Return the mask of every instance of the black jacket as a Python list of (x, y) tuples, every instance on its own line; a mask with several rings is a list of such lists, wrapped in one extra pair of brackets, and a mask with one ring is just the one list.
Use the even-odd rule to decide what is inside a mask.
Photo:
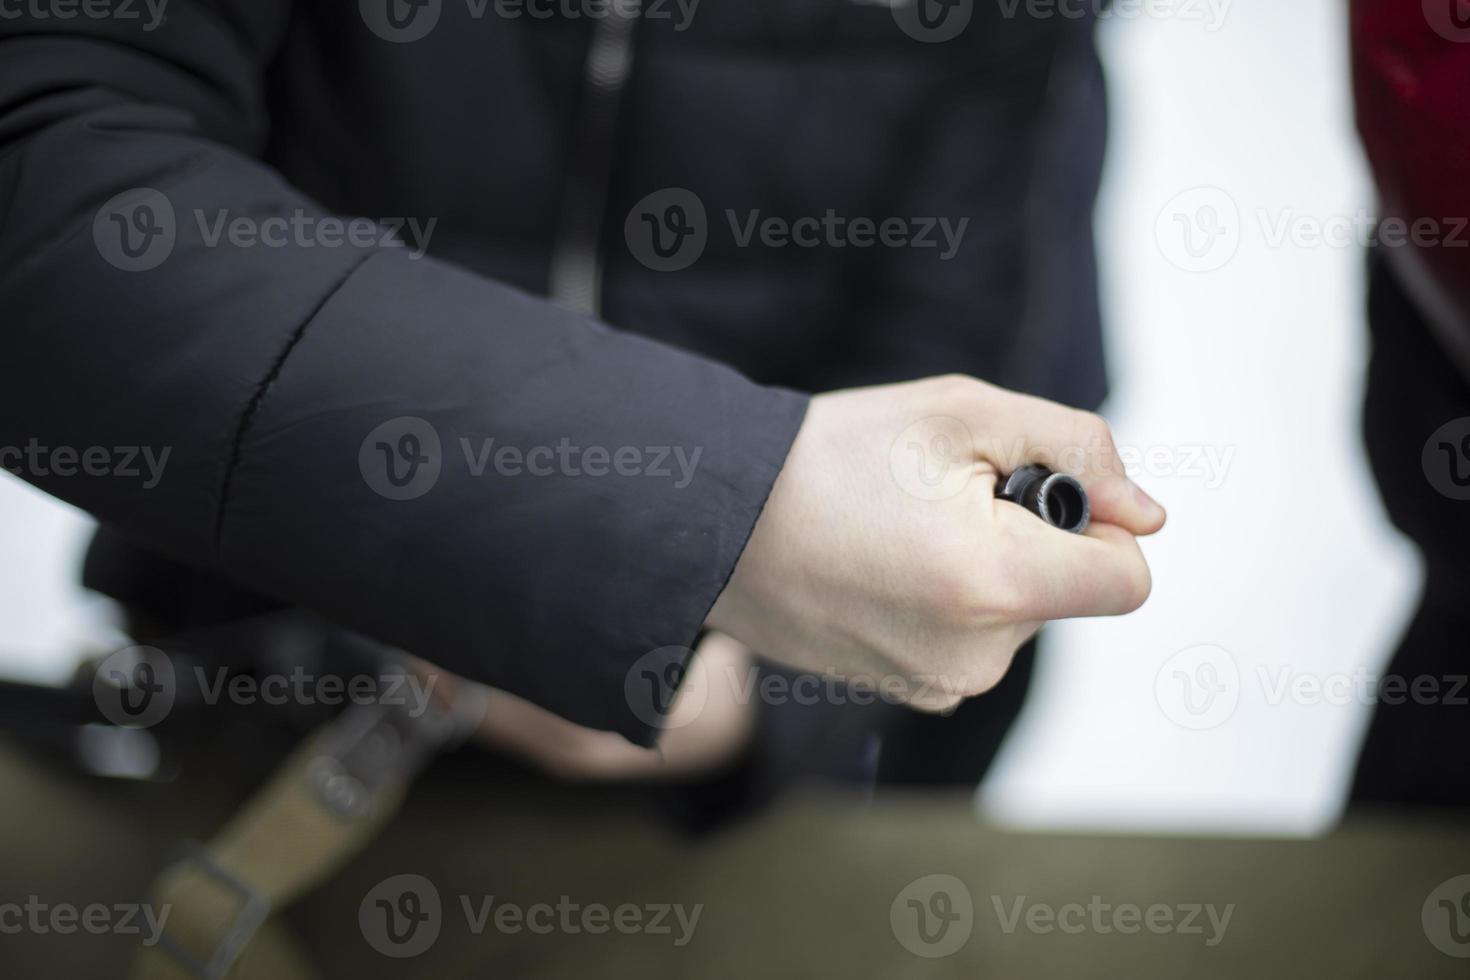
[[(380, 14), (416, 15), (404, 0), (169, 0), (159, 24), (146, 4), (116, 2), (104, 19), (27, 6), (0, 22), (0, 446), (38, 445), (51, 454), (9, 469), (93, 514), (137, 546), (303, 607), (590, 725), (649, 739), (624, 683), (631, 663), (650, 651), (690, 645), (734, 564), (804, 413), (802, 390), (959, 371), (1081, 404), (1101, 398), (1102, 378), (1088, 213), (1096, 184), (1103, 120), (1089, 25), (1069, 19), (1008, 19), (985, 3), (955, 41), (923, 44), (899, 29), (889, 7), (843, 0), (703, 0), (690, 21), (644, 16), (626, 84), (611, 93), (590, 47), (597, 17), (508, 17), (506, 4), (430, 0), (418, 13), (438, 18), (423, 38), (386, 38)], [(969, 219), (955, 256), (943, 261), (935, 248), (742, 246), (732, 228), (759, 217)], [(676, 272), (650, 269), (629, 244), (635, 204), (666, 187), (692, 191), (707, 213), (707, 243), (696, 262)], [(168, 451), (157, 482), (56, 466), (58, 448)], [(544, 300), (554, 264), (590, 253), (599, 315), (622, 333)], [(318, 223), (334, 213), (400, 224), (409, 248)], [(527, 453), (574, 449), (534, 476)], [(493, 454), (507, 445), (522, 455), (508, 476)], [(114, 561), (117, 588), (137, 588)]]

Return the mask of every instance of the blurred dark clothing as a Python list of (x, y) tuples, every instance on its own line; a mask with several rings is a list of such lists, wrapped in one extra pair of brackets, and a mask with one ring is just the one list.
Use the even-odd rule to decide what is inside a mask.
[[(34, 485), (93, 513), (139, 547), (208, 571), (534, 701), (573, 720), (649, 743), (654, 734), (625, 680), (638, 658), (681, 659), (729, 576), (806, 411), (803, 395), (755, 385), (728, 367), (599, 324), (517, 290), (517, 261), (539, 261), (536, 233), (521, 234), (523, 222), (554, 229), (559, 152), (575, 99), (579, 32), (489, 20), (402, 46), (373, 35), (355, 4), (183, 0), (153, 30), (121, 17), (55, 16), (42, 4), (0, 17), (0, 295), (8, 346), (0, 364), (0, 446), (149, 447), (170, 455), (157, 485), (56, 466), (20, 472)], [(381, 239), (287, 231), (241, 245), (210, 230), (333, 213), (443, 221), (436, 255), (420, 258)], [(599, 477), (530, 457), (566, 447), (602, 453)], [(519, 479), (485, 468), (507, 446), (525, 460)], [(132, 260), (156, 243), (158, 264), (140, 269)], [(126, 195), (150, 187), (146, 208)]]
[[(1381, 240), (1370, 257), (1369, 315), (1372, 343), (1363, 422), (1373, 472), (1391, 520), (1416, 544), (1426, 563), (1424, 593), (1389, 665), (1387, 677), (1398, 687), (1381, 691), (1363, 746), (1351, 794), (1351, 802), (1470, 806), (1470, 762), (1463, 749), (1470, 739), (1465, 639), (1470, 633), (1470, 505), (1440, 492), (1429, 478), (1423, 454), (1426, 442), (1445, 423), (1470, 416), (1470, 97), (1470, 10), (1457, 0), (1428, 4), (1380, 0), (1355, 0), (1350, 8), (1357, 121), (1382, 201)], [(1425, 698), (1412, 695), (1415, 680), (1435, 682), (1436, 696)], [(1397, 220), (1397, 242), (1390, 241), (1384, 226)]]
[[(474, 18), (468, 5), (444, 2), (436, 28), (412, 43), (389, 43), (367, 27), (356, 4), (249, 0), (174, 0), (156, 31), (108, 20), (0, 20), (0, 187), (5, 189), (0, 288), (17, 352), (0, 366), (0, 440), (40, 434), (54, 442), (173, 445), (171, 478), (145, 495), (99, 481), (35, 480), (108, 524), (88, 564), (87, 584), (179, 617), (257, 602), (212, 594), (233, 584), (300, 606), (593, 726), (649, 739), (624, 704), (623, 674), (638, 655), (664, 644), (688, 644), (730, 570), (800, 419), (804, 403), (784, 388), (760, 388), (682, 349), (737, 368), (758, 383), (808, 391), (958, 371), (1084, 407), (1097, 406), (1105, 387), (1090, 220), (1104, 138), (1103, 94), (1089, 19), (1006, 17), (998, 6), (976, 5), (970, 27), (949, 43), (923, 44), (899, 30), (888, 7), (842, 0), (706, 0), (682, 32), (672, 20), (643, 20), (608, 159), (600, 309), (607, 322), (672, 346), (608, 332), (528, 295), (547, 291), (584, 104), (592, 18)], [(666, 444), (706, 448), (697, 481), (676, 494), (636, 481), (470, 480), (452, 443), (459, 435), (535, 445), (569, 435), (581, 445)], [(399, 249), (203, 248), (193, 212), (269, 215), (295, 210), (439, 220), (424, 260)], [(945, 262), (934, 248), (739, 247), (727, 221), (759, 216), (969, 220), (957, 254)], [(408, 503), (377, 498), (358, 473), (358, 445), (376, 424), (397, 416), (424, 417), (444, 435), (444, 472), (433, 492)], [(179, 241), (168, 261), (147, 273), (124, 273), (99, 260), (90, 227), (100, 204), (136, 185), (163, 190), (179, 216)], [(951, 752), (951, 778), (978, 779), (1020, 700), (1024, 672), (1007, 698), (984, 699), (941, 726), (900, 716), (891, 723), (889, 760)], [(623, 220), (637, 200), (671, 186), (693, 190), (709, 215), (709, 242), (699, 262), (677, 274), (646, 269), (624, 243)], [(872, 733), (864, 720), (834, 755), (840, 769)], [(185, 586), (181, 567), (205, 568), (214, 579)]]
[[(1396, 277), (1381, 247), (1370, 253), (1369, 318), (1372, 338), (1363, 425), (1372, 470), (1391, 520), (1416, 544), (1424, 557), (1426, 580), (1421, 600), (1386, 671), (1402, 688), (1377, 703), (1362, 749), (1351, 794), (1352, 803), (1470, 806), (1470, 686), (1465, 683), (1470, 667), (1466, 646), (1470, 623), (1470, 503), (1443, 495), (1426, 477), (1422, 455), (1426, 439), (1448, 421), (1470, 416), (1470, 384), (1450, 365), (1424, 319)], [(1438, 694), (1433, 700), (1411, 696), (1417, 678), (1433, 678)]]
[(1382, 217), (1404, 222), (1396, 236), (1402, 242), (1389, 254), (1398, 274), (1466, 378), (1470, 380), (1470, 7), (1461, 0), (1440, 0), (1428, 4), (1403, 0), (1353, 0), (1351, 10), (1354, 90), (1358, 125), (1382, 201)]

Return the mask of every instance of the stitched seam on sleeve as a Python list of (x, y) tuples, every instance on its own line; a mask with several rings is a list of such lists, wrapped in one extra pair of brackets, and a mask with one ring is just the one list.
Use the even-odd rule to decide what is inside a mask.
[(227, 464), (221, 485), (213, 532), (213, 554), (217, 562), (221, 559), (225, 519), (233, 480), (243, 449), (243, 441), (264, 398), (284, 368), (287, 359), (304, 336), (308, 328), (328, 303), (363, 264), (377, 253), (369, 250), (349, 266), (296, 328), (274, 360), (268, 372), (253, 392), (242, 413), (231, 445)]

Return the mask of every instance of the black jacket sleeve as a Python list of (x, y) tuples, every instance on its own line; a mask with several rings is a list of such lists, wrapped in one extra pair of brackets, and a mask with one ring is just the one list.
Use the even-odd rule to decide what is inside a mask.
[[(628, 670), (652, 651), (689, 646), (737, 560), (806, 408), (801, 395), (755, 386), (727, 368), (599, 325), (454, 267), (378, 243), (282, 244), (241, 248), (211, 237), (221, 215), (263, 219), (324, 212), (259, 160), (268, 134), (262, 76), (290, 12), (287, 0), (171, 0), (161, 25), (117, 19), (0, 18), (0, 438), (5, 468), (121, 529), (139, 542), (536, 702), (575, 721), (647, 742), (652, 734)], [(653, 655), (644, 668), (681, 658), (677, 648)]]

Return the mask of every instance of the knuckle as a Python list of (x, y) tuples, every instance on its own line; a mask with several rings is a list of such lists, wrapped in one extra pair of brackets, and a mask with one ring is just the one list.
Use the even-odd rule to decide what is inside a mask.
[(974, 589), (973, 572), (951, 549), (942, 548), (928, 555), (925, 571), (917, 576), (920, 591), (931, 611), (941, 613), (967, 607)]
[(897, 651), (890, 658), (890, 668), (898, 676), (909, 680), (924, 675), (933, 668), (933, 660), (919, 645), (913, 645)]
[(938, 715), (948, 715), (961, 705), (966, 698), (959, 695), (949, 695), (935, 699), (919, 709), (928, 713)]
[(979, 379), (960, 373), (952, 373), (935, 377), (934, 382), (939, 393), (947, 399), (962, 401), (976, 401), (984, 398), (993, 390), (993, 386)]
[(945, 616), (953, 625), (967, 632), (983, 630), (1021, 618), (1029, 600), (1020, 584), (1011, 577), (982, 574), (973, 567), (954, 563), (949, 567), (937, 570), (930, 596), (939, 615)]
[(542, 771), (554, 781), (569, 784), (577, 784), (589, 782), (594, 778), (594, 773), (582, 760), (567, 758), (556, 757), (545, 760), (541, 763)]
[(1028, 557), (1017, 550), (1016, 543), (1007, 539), (990, 542), (991, 560), (977, 567), (972, 557), (964, 583), (958, 583), (960, 607), (967, 615), (967, 621), (974, 626), (984, 628), (1003, 627), (1027, 618), (1027, 614), (1035, 604), (1036, 598), (1031, 592), (1030, 577), (1019, 572)]
[(1090, 439), (1099, 441), (1109, 446), (1113, 445), (1113, 437), (1110, 425), (1103, 417), (1093, 412), (1080, 412), (1079, 429), (1084, 436)]
[(1002, 681), (1008, 672), (1015, 655), (1015, 649), (997, 649), (989, 652), (978, 659), (965, 679), (961, 691), (966, 697), (975, 697), (991, 691)]
[(983, 607), (986, 621), (992, 623), (1012, 623), (1024, 619), (1033, 604), (1033, 598), (1019, 580), (1009, 577), (1001, 577), (987, 583), (982, 597), (978, 597)]

